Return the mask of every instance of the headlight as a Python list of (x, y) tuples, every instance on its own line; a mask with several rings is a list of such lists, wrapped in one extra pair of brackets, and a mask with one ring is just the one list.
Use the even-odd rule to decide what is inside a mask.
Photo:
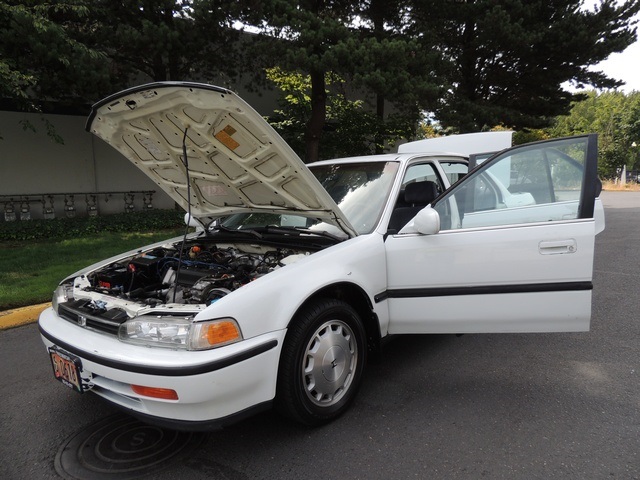
[(58, 312), (58, 307), (59, 303), (63, 303), (74, 299), (73, 290), (73, 280), (60, 285), (56, 288), (53, 294), (52, 301), (52, 306), (57, 315)]
[(234, 319), (226, 318), (197, 323), (193, 323), (190, 317), (184, 317), (163, 315), (153, 316), (148, 315), (134, 318), (123, 323), (119, 328), (119, 339), (124, 342), (141, 345), (191, 350), (203, 350), (215, 348), (242, 340), (242, 336), (239, 327)]

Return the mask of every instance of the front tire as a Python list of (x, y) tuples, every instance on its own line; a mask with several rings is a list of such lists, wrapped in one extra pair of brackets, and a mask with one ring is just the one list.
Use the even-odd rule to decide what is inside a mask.
[(318, 300), (305, 307), (292, 321), (284, 343), (279, 369), (276, 398), (276, 408), (284, 415), (304, 424), (314, 426), (329, 422), (346, 411), (355, 397), (360, 385), (366, 359), (366, 336), (362, 322), (356, 311), (348, 304), (339, 300), (326, 298)]

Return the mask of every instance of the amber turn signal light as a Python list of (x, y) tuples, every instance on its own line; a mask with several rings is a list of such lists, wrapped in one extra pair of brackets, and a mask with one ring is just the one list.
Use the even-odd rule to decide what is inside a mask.
[(224, 322), (213, 323), (204, 328), (202, 333), (210, 345), (216, 345), (229, 343), (239, 339), (240, 337), (240, 333), (235, 323), (230, 321), (222, 321)]
[(175, 390), (162, 388), (144, 386), (136, 385), (131, 385), (132, 390), (136, 393), (141, 395), (154, 398), (158, 398), (168, 400), (178, 400), (178, 395)]

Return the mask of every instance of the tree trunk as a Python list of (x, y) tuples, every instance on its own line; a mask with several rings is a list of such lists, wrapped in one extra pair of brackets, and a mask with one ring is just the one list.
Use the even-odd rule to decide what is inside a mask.
[[(387, 0), (372, 0), (370, 4), (370, 13), (374, 26), (374, 35), (380, 43), (384, 39), (385, 33), (384, 25), (385, 21), (385, 12)], [(383, 153), (384, 149), (384, 138), (382, 130), (384, 125), (385, 115), (385, 97), (381, 94), (376, 94), (376, 115), (378, 118), (378, 125), (374, 136), (375, 152), (377, 154)]]
[(319, 146), (326, 118), (326, 102), (327, 98), (324, 72), (315, 71), (311, 73), (311, 115), (307, 127), (305, 138), (305, 163), (310, 163), (319, 160)]
[(378, 94), (376, 97), (376, 114), (378, 118), (378, 128), (375, 134), (375, 153), (380, 154), (384, 152), (384, 138), (382, 130), (384, 124), (385, 110), (384, 106), (385, 102), (385, 99), (383, 95)]

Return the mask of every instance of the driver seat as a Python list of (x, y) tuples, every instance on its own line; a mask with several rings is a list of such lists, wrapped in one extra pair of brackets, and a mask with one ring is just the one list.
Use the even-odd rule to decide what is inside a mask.
[(407, 184), (404, 190), (404, 203), (409, 206), (400, 207), (396, 207), (392, 213), (389, 223), (388, 230), (396, 233), (402, 229), (417, 213), (433, 201), (439, 194), (438, 185), (432, 181), (420, 181)]

